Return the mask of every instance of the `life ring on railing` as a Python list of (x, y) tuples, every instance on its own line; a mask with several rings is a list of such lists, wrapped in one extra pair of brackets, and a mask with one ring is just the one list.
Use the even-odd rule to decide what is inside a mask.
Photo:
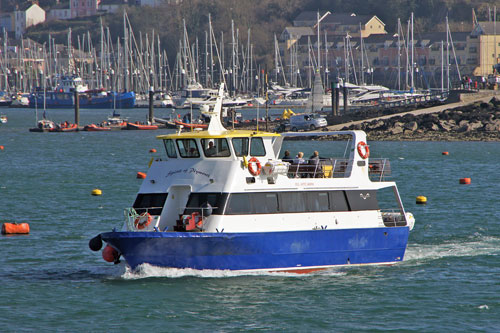
[(138, 229), (143, 229), (149, 225), (152, 221), (153, 218), (152, 217), (149, 213), (145, 212), (141, 214), (134, 220), (134, 226)]
[(357, 150), (359, 155), (362, 159), (366, 159), (369, 157), (370, 153), (369, 146), (364, 141), (360, 141), (357, 146)]
[[(254, 176), (258, 176), (261, 172), (261, 164), (259, 160), (257, 158), (253, 157), (248, 160), (248, 169), (250, 173)], [(256, 166), (256, 170), (254, 170), (252, 162), (253, 164), (254, 162)]]

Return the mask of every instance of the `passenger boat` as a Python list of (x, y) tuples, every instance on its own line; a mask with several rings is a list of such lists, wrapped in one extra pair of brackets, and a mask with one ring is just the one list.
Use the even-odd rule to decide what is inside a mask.
[[(221, 86), (217, 103), (213, 111), (209, 111), (210, 123), (207, 131), (189, 131), (157, 136), (163, 141), (167, 158), (154, 160), (131, 208), (127, 209), (122, 229), (102, 233), (91, 239), (88, 247), (97, 252), (107, 243), (102, 253), (105, 260), (118, 263), (122, 257), (133, 271), (144, 264), (168, 268), (186, 268), (198, 270), (275, 271), (304, 273), (333, 267), (372, 264), (393, 264), (403, 260), (409, 234), (414, 224), (413, 216), (405, 211), (395, 182), (384, 180), (390, 168), (386, 160), (376, 162), (370, 158), (365, 132), (359, 131), (315, 132), (316, 136), (348, 136), (350, 149), (348, 158), (322, 159), (316, 164), (294, 164), (278, 159), (283, 139), (294, 136), (310, 136), (312, 132), (279, 134), (266, 132), (225, 129), (220, 120), (223, 90)], [(392, 211), (380, 208), (378, 198), (385, 202), (387, 193), (391, 196)], [(383, 190), (381, 197), (376, 196)]]

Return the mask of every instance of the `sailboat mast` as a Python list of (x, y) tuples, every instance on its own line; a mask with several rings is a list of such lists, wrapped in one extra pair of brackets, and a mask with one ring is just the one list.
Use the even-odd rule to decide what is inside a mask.
[(414, 62), (414, 14), (412, 11), (411, 16), (411, 91), (414, 92), (414, 67), (415, 63)]

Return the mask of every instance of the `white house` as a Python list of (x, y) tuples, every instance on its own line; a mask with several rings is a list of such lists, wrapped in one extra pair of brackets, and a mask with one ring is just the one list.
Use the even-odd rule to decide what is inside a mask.
[(20, 39), (28, 27), (44, 22), (46, 17), (45, 11), (40, 7), (36, 4), (31, 3), (18, 7), (14, 12), (14, 25), (15, 35), (16, 39)]

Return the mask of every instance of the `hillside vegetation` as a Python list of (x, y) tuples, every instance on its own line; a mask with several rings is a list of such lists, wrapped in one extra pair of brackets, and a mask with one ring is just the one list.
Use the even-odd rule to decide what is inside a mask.
[[(225, 44), (231, 40), (231, 18), (238, 29), (240, 41), (246, 45), (248, 29), (250, 29), (254, 55), (257, 62), (263, 65), (272, 63), (274, 33), (279, 35), (285, 27), (291, 25), (294, 18), (303, 10), (342, 12), (353, 12), (357, 14), (376, 15), (386, 24), (386, 30), (390, 33), (394, 33), (398, 17), (404, 25), (410, 16), (411, 11), (415, 16), (415, 34), (432, 31), (444, 31), (445, 18), (448, 14), (452, 31), (470, 31), (472, 27), (472, 9), (474, 8), (479, 20), (487, 20), (492, 13), (495, 0), (321, 0), (254, 0), (250, 1), (230, 0), (184, 0), (178, 5), (165, 5), (156, 8), (144, 7), (130, 7), (127, 12), (136, 35), (154, 32), (160, 36), (162, 47), (166, 48), (170, 58), (175, 56), (183, 30), (183, 20), (185, 20), (189, 36), (193, 43), (197, 37), (201, 46), (205, 41), (205, 31), (208, 31), (208, 16), (210, 12), (214, 31), (219, 43), (223, 31)], [(68, 27), (71, 27), (74, 43), (78, 35), (90, 32), (96, 46), (99, 40), (100, 18), (80, 18), (69, 21), (60, 21), (39, 25), (29, 30), (26, 36), (41, 42), (46, 41), (49, 33), (60, 43), (66, 43)], [(115, 42), (117, 37), (123, 35), (123, 19), (122, 14), (102, 16), (103, 25), (108, 26)], [(3, 9), (6, 3), (20, 3), (16, 0), (1, 0)], [(55, 2), (51, 0), (40, 0), (40, 5)]]

